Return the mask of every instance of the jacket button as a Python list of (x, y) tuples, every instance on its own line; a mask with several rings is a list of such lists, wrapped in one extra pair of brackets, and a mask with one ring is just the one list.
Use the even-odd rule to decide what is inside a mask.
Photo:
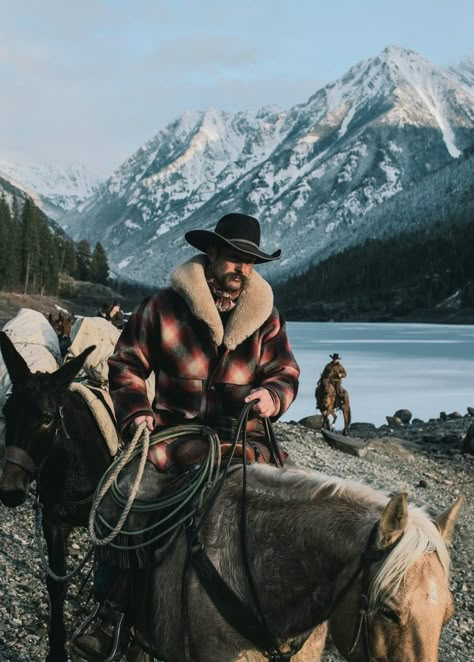
[(216, 391), (216, 387), (214, 385), (210, 385), (212, 386), (209, 386), (209, 390), (212, 391)]

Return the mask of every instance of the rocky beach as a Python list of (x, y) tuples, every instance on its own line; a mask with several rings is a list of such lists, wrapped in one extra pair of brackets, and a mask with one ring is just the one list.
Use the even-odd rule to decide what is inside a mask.
[[(368, 423), (354, 423), (351, 427), (347, 448), (343, 450), (330, 446), (319, 430), (306, 425), (319, 425), (319, 417), (312, 417), (303, 424), (295, 422), (276, 424), (275, 430), (282, 445), (297, 464), (331, 475), (359, 481), (390, 493), (407, 492), (411, 501), (426, 508), (435, 515), (451, 505), (460, 493), (464, 500), (459, 523), (455, 532), (451, 553), (453, 567), (451, 582), (456, 612), (442, 632), (440, 662), (465, 662), (471, 658), (474, 647), (474, 581), (473, 559), (474, 537), (474, 457), (472, 448), (474, 432), (474, 412), (470, 407), (465, 414), (454, 412), (441, 415), (426, 422), (412, 420), (404, 424), (400, 415), (389, 417), (389, 423), (378, 428)], [(24, 505), (14, 510), (0, 506), (0, 662), (43, 662), (46, 657), (48, 602), (43, 571), (34, 539), (34, 518), (31, 497)], [(69, 634), (91, 605), (86, 604), (90, 594), (91, 581), (87, 579), (80, 595), (79, 588), (87, 572), (72, 583), (66, 606), (66, 622)], [(69, 562), (76, 566), (88, 545), (86, 534), (76, 531), (71, 538)], [(322, 658), (327, 662), (336, 662), (342, 659), (331, 649)]]

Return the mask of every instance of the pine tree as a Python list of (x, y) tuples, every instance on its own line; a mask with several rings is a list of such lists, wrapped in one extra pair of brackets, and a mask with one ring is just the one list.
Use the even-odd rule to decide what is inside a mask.
[(106, 252), (100, 242), (97, 242), (94, 249), (92, 257), (91, 278), (94, 283), (106, 284), (109, 276), (109, 266)]
[(33, 201), (28, 198), (25, 202), (21, 216), (21, 241), (22, 263), (22, 281), (24, 293), (35, 291), (39, 264), (39, 217)]
[(92, 270), (92, 256), (90, 244), (87, 240), (81, 240), (76, 247), (76, 255), (78, 263), (79, 279), (85, 281), (91, 280)]

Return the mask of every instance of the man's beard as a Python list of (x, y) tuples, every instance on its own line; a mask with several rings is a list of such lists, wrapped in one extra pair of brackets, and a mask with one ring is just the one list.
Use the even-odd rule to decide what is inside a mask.
[(244, 275), (238, 272), (231, 272), (224, 274), (222, 279), (215, 278), (216, 283), (223, 291), (230, 292), (237, 292), (243, 288), (247, 279)]

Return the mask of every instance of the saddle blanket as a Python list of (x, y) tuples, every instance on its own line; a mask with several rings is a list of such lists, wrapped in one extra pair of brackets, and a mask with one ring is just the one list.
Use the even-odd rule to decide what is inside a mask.
[(97, 423), (109, 450), (111, 456), (115, 457), (121, 444), (113, 414), (114, 410), (112, 400), (108, 391), (103, 389), (93, 388), (78, 382), (73, 382), (69, 388), (72, 392), (80, 394), (88, 406)]

